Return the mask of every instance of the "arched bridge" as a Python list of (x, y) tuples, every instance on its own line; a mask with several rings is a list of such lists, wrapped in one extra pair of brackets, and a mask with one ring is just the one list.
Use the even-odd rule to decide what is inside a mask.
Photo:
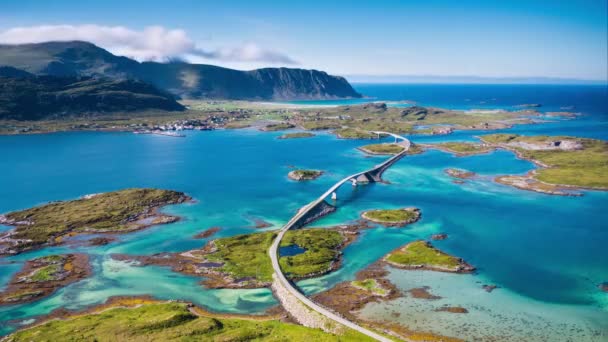
[(409, 140), (399, 135), (388, 132), (374, 131), (372, 133), (387, 135), (394, 137), (396, 142), (400, 140), (398, 144), (404, 147), (403, 151), (393, 156), (382, 163), (376, 165), (372, 168), (346, 177), (336, 183), (314, 201), (301, 208), (298, 212), (279, 232), (269, 250), (269, 254), (271, 259), (273, 268), (280, 285), (292, 295), (307, 306), (322, 315), (332, 320), (373, 338), (379, 341), (390, 341), (390, 340), (374, 332), (360, 326), (315, 303), (304, 295), (286, 278), (281, 269), (279, 262), (278, 249), (282, 239), (287, 231), (293, 228), (299, 228), (331, 212), (335, 211), (335, 207), (327, 203), (325, 199), (336, 191), (339, 187), (348, 182), (355, 184), (359, 182), (377, 182), (382, 180), (381, 177), (384, 171), (405, 155), (406, 155), (411, 145)]

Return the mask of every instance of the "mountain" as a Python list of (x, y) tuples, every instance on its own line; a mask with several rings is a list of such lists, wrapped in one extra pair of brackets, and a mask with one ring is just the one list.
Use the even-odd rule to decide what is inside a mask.
[(235, 70), (216, 66), (181, 62), (167, 63), (145, 62), (141, 63), (126, 57), (117, 56), (91, 43), (79, 41), (13, 45), (0, 45), (0, 66), (10, 66), (37, 75), (62, 76), (76, 77), (81, 76), (105, 77), (121, 79), (127, 78), (141, 80), (181, 97), (199, 98), (264, 100), (325, 99), (355, 97), (361, 97), (343, 77), (333, 76), (321, 71), (287, 68), (267, 68), (248, 71)]
[(60, 118), (88, 115), (102, 115), (107, 112), (128, 111), (151, 109), (158, 109), (172, 111), (185, 109), (182, 105), (176, 102), (172, 95), (163, 92), (151, 85), (137, 80), (106, 79), (86, 77), (79, 77), (35, 76), (15, 68), (3, 67), (0, 71), (0, 119), (29, 120)]

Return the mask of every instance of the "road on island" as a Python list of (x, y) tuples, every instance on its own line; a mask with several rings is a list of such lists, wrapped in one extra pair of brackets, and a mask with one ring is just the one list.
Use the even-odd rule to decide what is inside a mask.
[(294, 296), (303, 303), (320, 314), (330, 319), (379, 341), (390, 342), (391, 340), (374, 332), (360, 326), (317, 304), (303, 294), (296, 288), (292, 284), (283, 273), (278, 260), (278, 249), (282, 239), (287, 231), (291, 229), (299, 220), (323, 201), (343, 184), (364, 174), (369, 173), (373, 173), (382, 169), (385, 165), (389, 165), (407, 153), (411, 145), (409, 140), (399, 135), (387, 132), (373, 131), (372, 133), (394, 136), (397, 139), (402, 139), (403, 151), (370, 169), (346, 177), (335, 184), (314, 201), (301, 208), (298, 212), (278, 233), (269, 250), (269, 255), (271, 259), (273, 269), (281, 284), (290, 294)]

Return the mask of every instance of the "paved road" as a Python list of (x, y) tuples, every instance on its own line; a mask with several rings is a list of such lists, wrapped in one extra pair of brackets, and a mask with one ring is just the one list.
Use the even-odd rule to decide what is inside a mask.
[(346, 182), (363, 174), (376, 171), (398, 158), (401, 158), (409, 150), (410, 144), (409, 140), (401, 136), (387, 132), (374, 132), (372, 133), (386, 134), (403, 140), (404, 150), (398, 154), (375, 166), (371, 169), (360, 172), (346, 177), (335, 184), (323, 194), (314, 201), (301, 208), (298, 212), (279, 232), (269, 250), (269, 255), (271, 259), (273, 268), (281, 284), (294, 296), (307, 306), (324, 316), (343, 325), (375, 339), (379, 341), (388, 342), (391, 340), (356, 324), (313, 302), (312, 300), (305, 296), (296, 288), (292, 284), (285, 276), (282, 271), (278, 259), (278, 249), (281, 241), (285, 233), (292, 228), (295, 223), (342, 185)]

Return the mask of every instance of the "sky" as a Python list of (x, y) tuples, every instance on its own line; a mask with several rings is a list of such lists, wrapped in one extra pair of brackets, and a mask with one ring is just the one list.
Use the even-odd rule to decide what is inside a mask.
[(452, 0), (298, 1), (273, 1), (135, 0), (74, 1), (62, 0), (1, 0), (0, 5), (0, 43), (21, 43), (51, 40), (88, 40), (115, 53), (143, 60), (163, 61), (177, 59), (241, 69), (278, 66), (320, 69), (333, 74), (382, 77), (405, 75), (425, 76), (521, 77), (569, 78), (608, 81), (608, 0), (511, 0), (507, 1), (477, 0)]

